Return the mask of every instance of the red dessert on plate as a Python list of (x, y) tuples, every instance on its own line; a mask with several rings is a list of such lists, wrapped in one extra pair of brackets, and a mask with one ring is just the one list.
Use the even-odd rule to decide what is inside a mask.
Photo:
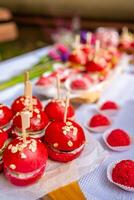
[[(30, 99), (24, 96), (21, 96), (19, 97), (13, 102), (11, 107), (14, 114), (16, 114), (16, 113), (21, 111), (28, 106), (30, 100), (28, 100)], [(32, 99), (32, 103), (34, 108), (35, 107), (41, 110), (43, 107), (41, 102), (37, 97), (33, 96)]]
[(99, 109), (102, 113), (110, 115), (114, 114), (119, 110), (119, 106), (117, 105), (118, 104), (112, 101), (107, 101), (105, 102), (101, 105)]
[(6, 132), (1, 129), (0, 130), (0, 173), (2, 171), (3, 167), (3, 153), (8, 143), (8, 136), (7, 132)]
[(45, 134), (44, 141), (47, 146), (48, 152), (49, 157), (53, 160), (55, 160), (61, 162), (67, 162), (72, 160), (78, 157), (82, 151), (84, 147), (85, 143), (85, 137), (84, 132), (80, 125), (73, 121), (68, 120), (65, 122), (52, 122), (47, 128)]
[(86, 71), (91, 72), (100, 72), (104, 70), (105, 66), (106, 65), (102, 65), (94, 61), (88, 61), (85, 66), (86, 70)]
[(47, 150), (45, 146), (40, 140), (36, 140), (31, 138), (27, 138), (26, 142), (23, 142), (23, 138), (19, 137), (9, 143), (9, 144), (4, 152), (3, 158), (4, 166), (4, 170), (5, 174), (9, 181), (15, 185), (20, 186), (24, 186), (32, 184), (39, 180), (43, 174), (46, 166), (47, 156)]
[(111, 125), (111, 122), (108, 117), (105, 116), (100, 114), (95, 114), (90, 120), (88, 123), (88, 127), (91, 131), (96, 132), (103, 132), (107, 127)]
[(70, 86), (72, 90), (87, 90), (89, 86), (88, 83), (88, 81), (82, 78), (78, 78), (74, 80), (73, 79)]
[[(59, 121), (63, 121), (65, 108), (65, 101), (61, 99), (59, 99), (55, 100), (57, 99), (50, 101), (45, 107), (45, 112), (47, 115), (49, 119), (49, 120), (53, 121), (55, 120)], [(74, 108), (73, 108), (71, 104), (69, 104), (67, 111), (67, 118), (69, 119), (73, 119), (75, 114)]]
[(69, 59), (69, 63), (70, 62), (73, 64), (80, 65), (84, 65), (86, 62), (86, 57), (83, 51), (79, 50), (79, 51), (72, 52), (72, 54), (70, 54), (68, 61)]
[[(48, 124), (49, 121), (47, 116), (44, 111), (39, 110), (38, 108), (34, 108), (32, 112), (31, 113), (30, 122), (30, 126), (27, 130), (27, 133), (28, 131), (30, 137), (39, 139), (43, 137), (45, 133), (45, 129)], [(21, 112), (18, 112), (14, 117), (13, 122), (13, 126), (12, 135), (17, 137), (18, 136), (22, 136), (22, 125), (21, 116)]]
[(128, 134), (123, 130), (119, 129), (116, 129), (114, 130), (108, 135), (107, 140), (108, 144), (112, 146), (113, 147), (125, 146), (129, 146), (130, 144), (130, 138)]
[(13, 117), (12, 110), (8, 107), (6, 105), (0, 104), (0, 129), (3, 129), (5, 132), (10, 133), (12, 128), (12, 121)]
[(134, 188), (134, 161), (132, 160), (123, 160), (119, 162), (118, 162), (115, 166), (112, 171), (112, 179), (115, 183), (120, 184), (127, 187), (131, 187)]

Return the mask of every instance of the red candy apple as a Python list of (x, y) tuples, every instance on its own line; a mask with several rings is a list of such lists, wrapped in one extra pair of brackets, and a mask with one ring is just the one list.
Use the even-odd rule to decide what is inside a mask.
[[(47, 115), (42, 111), (36, 108), (34, 108), (32, 113), (31, 114), (30, 122), (30, 126), (27, 130), (29, 134), (30, 137), (35, 138), (41, 138), (43, 137), (45, 133), (45, 129), (48, 124), (49, 121)], [(22, 134), (22, 127), (21, 116), (21, 112), (18, 112), (14, 117), (13, 122), (13, 126), (12, 135), (15, 136), (21, 136)]]
[[(29, 101), (29, 99), (24, 96), (21, 96), (19, 97), (13, 102), (11, 107), (14, 114), (16, 114), (16, 113), (21, 111), (28, 105)], [(32, 102), (34, 107), (39, 108), (37, 109), (42, 109), (43, 108), (42, 105), (41, 101), (37, 98), (38, 97), (33, 96), (33, 102)]]
[(11, 109), (5, 105), (1, 104), (0, 105), (0, 128), (1, 128), (8, 133), (10, 133), (12, 128), (12, 124), (11, 124), (13, 117), (13, 115)]
[[(59, 121), (63, 121), (65, 108), (65, 102), (63, 100), (57, 99), (59, 100), (53, 100), (48, 103), (45, 108), (45, 112), (47, 115), (49, 119), (49, 120), (53, 121), (55, 120)], [(67, 118), (70, 119), (74, 118), (74, 109), (71, 104), (70, 106), (69, 104), (67, 114)]]
[(7, 132), (6, 132), (1, 129), (0, 130), (0, 173), (2, 171), (3, 167), (3, 153), (8, 143), (8, 136)]
[(12, 141), (11, 141), (4, 152), (3, 158), (4, 166), (4, 170), (5, 174), (9, 181), (15, 185), (20, 186), (24, 186), (32, 184), (39, 180), (43, 174), (46, 166), (47, 156), (47, 150), (45, 146), (40, 140), (36, 140), (31, 138), (27, 138), (26, 142), (24, 143), (22, 138), (20, 136)]
[(89, 72), (95, 73), (96, 72), (100, 73), (101, 72), (105, 69), (106, 65), (107, 64), (105, 60), (103, 58), (103, 62), (99, 63), (101, 62), (97, 62), (93, 60), (87, 62), (85, 66), (86, 71)]
[(85, 141), (85, 136), (83, 130), (80, 126), (80, 125), (73, 121), (68, 121), (67, 119), (67, 122), (58, 122), (56, 121), (51, 123), (47, 128), (45, 134), (44, 141), (47, 146), (48, 152), (49, 157), (53, 160), (55, 160), (61, 162), (67, 162), (72, 160), (78, 157), (82, 151), (84, 147)]
[(72, 63), (79, 65), (84, 65), (86, 62), (86, 57), (84, 52), (80, 50), (80, 51), (73, 52), (72, 55), (71, 53), (68, 60)]

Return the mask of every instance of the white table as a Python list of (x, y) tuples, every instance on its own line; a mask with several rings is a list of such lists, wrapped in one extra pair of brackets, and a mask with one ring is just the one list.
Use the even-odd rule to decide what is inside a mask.
[[(134, 200), (134, 194), (126, 192), (118, 188), (112, 184), (107, 180), (106, 174), (106, 170), (109, 163), (117, 159), (124, 159), (129, 158), (134, 159), (134, 147), (130, 150), (122, 153), (116, 153), (109, 151), (110, 155), (109, 159), (108, 159), (103, 163), (92, 173), (88, 174), (79, 181), (80, 186), (85, 195), (88, 200)], [(124, 73), (114, 82), (104, 94), (100, 101), (102, 101), (105, 99), (111, 99), (116, 101), (120, 104), (125, 106), (124, 107), (121, 112), (117, 116), (113, 125), (115, 127), (125, 128), (129, 131), (134, 135), (134, 76), (130, 74)], [(11, 76), (18, 73), (18, 72), (23, 70), (32, 66), (32, 64), (36, 63), (39, 57), (48, 51), (48, 48), (43, 48), (34, 52), (0, 63), (0, 67), (2, 76), (0, 76), (0, 81), (5, 80)], [(12, 100), (13, 99), (23, 93), (23, 84), (19, 84), (4, 91), (0, 92), (0, 102), (5, 102), (3, 103), (11, 104)], [(82, 105), (77, 112), (78, 119), (81, 123), (85, 123), (94, 111), (95, 105)], [(103, 147), (107, 149), (102, 139), (101, 134), (93, 136), (98, 140), (99, 140)], [(6, 72), (8, 67), (8, 73)], [(81, 109), (83, 114), (81, 115)], [(128, 101), (133, 100), (130, 102)]]

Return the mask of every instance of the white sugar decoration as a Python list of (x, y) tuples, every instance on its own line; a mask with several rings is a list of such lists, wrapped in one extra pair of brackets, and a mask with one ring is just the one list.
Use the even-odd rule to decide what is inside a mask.
[(10, 166), (8, 166), (12, 169), (15, 169), (16, 167), (16, 165), (14, 164), (10, 164)]

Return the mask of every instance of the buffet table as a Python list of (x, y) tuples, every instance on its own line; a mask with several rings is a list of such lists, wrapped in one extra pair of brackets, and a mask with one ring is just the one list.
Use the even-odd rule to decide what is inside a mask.
[[(106, 154), (101, 161), (104, 161), (97, 164), (95, 170), (89, 170), (90, 173), (88, 173), (83, 177), (78, 182), (81, 189), (86, 199), (91, 200), (133, 200), (133, 193), (124, 191), (109, 182), (106, 175), (106, 171), (108, 164), (115, 160), (126, 159), (134, 159), (134, 147), (127, 151), (123, 152), (114, 152), (109, 150), (104, 143), (102, 139), (102, 135), (98, 134), (91, 134), (90, 132), (89, 136), (94, 139), (99, 141), (102, 146), (104, 150), (102, 152)], [(120, 111), (117, 115), (113, 122), (112, 127), (123, 128), (132, 134), (134, 129), (134, 122), (133, 124), (134, 118), (133, 114), (134, 112), (134, 86), (133, 88), (134, 82), (134, 75), (127, 72), (122, 73), (114, 82), (111, 82), (108, 88), (103, 92), (100, 102), (106, 100), (113, 100), (118, 103), (121, 107)], [(5, 80), (17, 73), (26, 69), (30, 68), (31, 65), (37, 62), (37, 61), (42, 55), (48, 51), (49, 47), (48, 48), (44, 48), (10, 60), (3, 62), (1, 62), (0, 67), (2, 76), (0, 76), (0, 81)], [(0, 92), (0, 101), (10, 105), (14, 98), (22, 94), (23, 90), (23, 84), (19, 84), (15, 86), (4, 91)], [(89, 104), (83, 104), (78, 108), (76, 112), (77, 120), (84, 126), (87, 121), (94, 112), (95, 112), (96, 106), (95, 104), (87, 105)], [(0, 199), (5, 200), (5, 199), (14, 200), (24, 200), (24, 197), (13, 196), (13, 195), (4, 198), (0, 192)], [(37, 199), (33, 193), (33, 197), (31, 197), (31, 200)], [(128, 56), (124, 55), (125, 60), (128, 60)], [(33, 92), (36, 94), (36, 91)]]

